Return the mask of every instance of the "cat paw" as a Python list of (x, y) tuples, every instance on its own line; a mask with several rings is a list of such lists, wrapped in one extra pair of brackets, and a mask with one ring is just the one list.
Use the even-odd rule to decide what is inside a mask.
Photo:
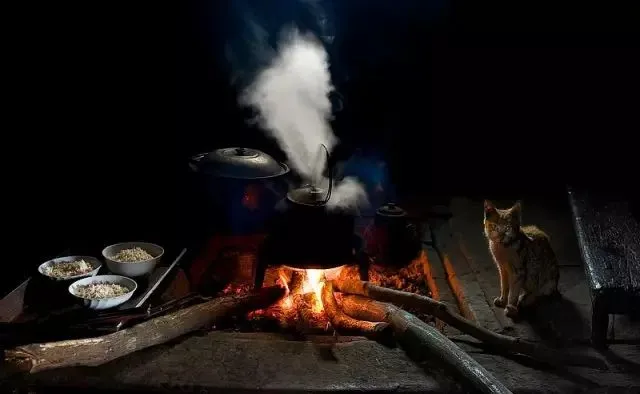
[(516, 306), (512, 305), (507, 305), (505, 308), (504, 312), (506, 316), (512, 319), (517, 318), (518, 316), (518, 309)]
[(503, 308), (506, 306), (506, 302), (503, 298), (499, 297), (496, 297), (493, 301), (493, 303), (496, 307)]

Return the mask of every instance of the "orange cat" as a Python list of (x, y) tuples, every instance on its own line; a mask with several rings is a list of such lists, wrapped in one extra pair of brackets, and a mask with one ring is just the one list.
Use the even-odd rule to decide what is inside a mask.
[(521, 205), (519, 201), (509, 209), (497, 209), (492, 202), (485, 200), (484, 205), (484, 233), (487, 238), (491, 254), (498, 268), (500, 283), (500, 296), (495, 298), (494, 304), (499, 307), (504, 307), (506, 316), (513, 318), (517, 317), (519, 307), (532, 304), (538, 296), (556, 294), (558, 287), (559, 273), (558, 262), (547, 235), (536, 226), (521, 226)]

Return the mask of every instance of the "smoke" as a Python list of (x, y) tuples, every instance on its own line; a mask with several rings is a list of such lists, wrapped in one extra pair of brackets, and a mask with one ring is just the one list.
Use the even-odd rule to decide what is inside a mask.
[(327, 208), (331, 210), (335, 209), (339, 209), (358, 212), (363, 209), (369, 206), (369, 202), (366, 191), (362, 184), (355, 177), (346, 177), (340, 182), (335, 184), (332, 193), (330, 200), (327, 204)]
[[(262, 128), (274, 138), (287, 156), (291, 167), (302, 177), (305, 182), (320, 186), (328, 185), (328, 179), (322, 175), (326, 165), (326, 156), (320, 145), (325, 145), (330, 152), (337, 142), (330, 125), (332, 107), (329, 95), (334, 89), (329, 70), (328, 56), (321, 42), (311, 34), (304, 34), (293, 27), (284, 31), (276, 52), (268, 65), (258, 72), (254, 80), (240, 97), (240, 103), (254, 108), (258, 114), (257, 120)], [(367, 202), (366, 193), (360, 183), (354, 179), (347, 179), (335, 185), (327, 208), (357, 209)]]

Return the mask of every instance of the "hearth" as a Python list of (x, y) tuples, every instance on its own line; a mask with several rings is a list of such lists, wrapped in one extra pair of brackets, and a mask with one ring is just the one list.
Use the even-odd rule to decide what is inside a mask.
[[(232, 320), (221, 323), (216, 328), (245, 332), (274, 332), (287, 333), (297, 336), (302, 335), (331, 334), (335, 331), (329, 322), (322, 296), (322, 291), (325, 283), (334, 280), (356, 279), (367, 280), (379, 285), (429, 296), (431, 292), (426, 277), (428, 261), (422, 253), (404, 267), (388, 265), (366, 254), (365, 241), (361, 236), (354, 234), (352, 238), (352, 250), (348, 256), (323, 263), (317, 260), (299, 261), (287, 264), (277, 257), (283, 254), (274, 253), (268, 237), (263, 235), (243, 236), (229, 236), (217, 235), (212, 237), (192, 265), (190, 272), (191, 283), (200, 292), (215, 295), (244, 294), (254, 288), (281, 286), (286, 289), (286, 297), (268, 308), (254, 311), (244, 316), (237, 316)], [(432, 317), (417, 314), (423, 321), (432, 322)], [(336, 293), (337, 303), (341, 302), (340, 295)]]

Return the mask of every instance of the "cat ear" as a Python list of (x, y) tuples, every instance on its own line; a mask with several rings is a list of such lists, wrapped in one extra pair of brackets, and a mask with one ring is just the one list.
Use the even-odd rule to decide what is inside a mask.
[(522, 208), (522, 204), (521, 200), (518, 200), (512, 207), (510, 210), (510, 212), (520, 223), (521, 217)]
[(511, 211), (515, 213), (521, 213), (522, 209), (522, 202), (521, 200), (517, 200), (513, 206), (512, 205)]
[(490, 201), (488, 200), (484, 200), (484, 210), (485, 214), (495, 212), (496, 208), (494, 204)]

